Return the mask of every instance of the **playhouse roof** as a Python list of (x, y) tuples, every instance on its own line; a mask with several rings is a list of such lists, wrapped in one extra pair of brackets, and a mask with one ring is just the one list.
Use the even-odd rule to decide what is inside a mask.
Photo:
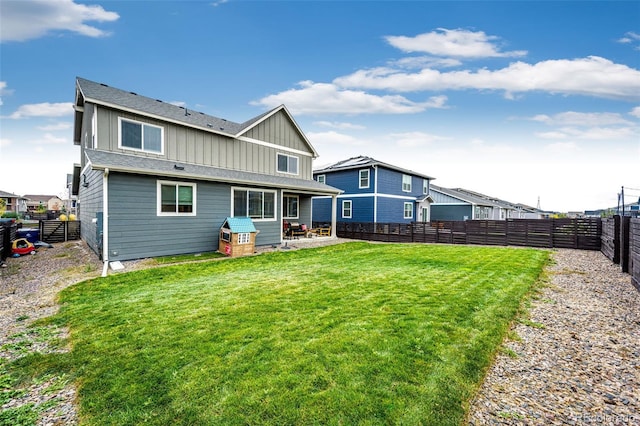
[(251, 218), (247, 217), (227, 217), (222, 227), (223, 228), (230, 229), (232, 233), (247, 233), (256, 232), (256, 229), (253, 223)]

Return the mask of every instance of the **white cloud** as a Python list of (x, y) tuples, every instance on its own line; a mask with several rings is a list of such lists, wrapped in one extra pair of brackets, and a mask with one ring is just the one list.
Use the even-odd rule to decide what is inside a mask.
[(634, 116), (632, 117), (640, 118), (640, 106), (636, 107), (634, 107), (629, 113), (629, 115)]
[(388, 95), (380, 96), (359, 91), (341, 89), (336, 85), (328, 83), (315, 83), (311, 81), (304, 81), (299, 83), (300, 89), (292, 89), (265, 97), (257, 101), (252, 102), (253, 105), (260, 105), (272, 108), (285, 103), (293, 114), (303, 115), (324, 114), (372, 114), (376, 113), (393, 114), (401, 114), (421, 112), (429, 108), (444, 108), (447, 98), (446, 96), (435, 96), (424, 102), (415, 102), (398, 95)]
[(438, 141), (447, 140), (448, 138), (430, 134), (423, 132), (417, 131), (412, 132), (390, 134), (389, 137), (393, 139), (398, 146), (405, 147), (418, 147), (430, 145), (433, 142)]
[(535, 135), (536, 136), (543, 139), (564, 139), (568, 137), (569, 136), (565, 133), (560, 131), (551, 131), (547, 132), (536, 132)]
[(56, 31), (70, 31), (82, 35), (92, 37), (100, 37), (108, 35), (108, 33), (94, 26), (89, 25), (84, 22), (110, 22), (115, 21), (120, 17), (117, 13), (104, 10), (102, 6), (94, 5), (77, 4), (72, 0), (30, 0), (28, 1), (3, 1), (0, 17), (0, 41), (23, 41), (38, 38)]
[(316, 121), (311, 124), (322, 127), (334, 128), (344, 130), (362, 130), (366, 127), (361, 125), (345, 122), (340, 122), (320, 121)]
[(0, 147), (6, 147), (12, 144), (12, 141), (10, 139), (4, 138), (0, 138)]
[(405, 52), (421, 52), (439, 56), (469, 58), (496, 57), (518, 57), (526, 55), (527, 51), (522, 51), (500, 52), (498, 47), (495, 42), (499, 39), (495, 36), (490, 36), (481, 31), (474, 32), (461, 29), (452, 30), (440, 28), (429, 33), (420, 34), (414, 37), (400, 36), (386, 36), (385, 39), (391, 45)]
[(567, 112), (559, 113), (553, 116), (543, 115), (538, 115), (531, 118), (534, 121), (538, 121), (550, 125), (579, 126), (602, 126), (624, 124), (632, 124), (631, 122), (625, 119), (619, 113), (584, 113), (569, 111)]
[(186, 102), (182, 101), (170, 101), (169, 104), (180, 107), (184, 107), (186, 106)]
[(8, 118), (15, 119), (19, 119), (31, 117), (58, 117), (72, 115), (74, 111), (72, 103), (54, 103), (44, 102), (46, 103), (30, 104), (26, 104), (19, 107), (17, 111), (13, 112)]
[(616, 40), (620, 43), (625, 44), (635, 44), (634, 49), (636, 50), (640, 50), (640, 34), (631, 31), (626, 33), (625, 34), (622, 38)]
[(57, 122), (59, 123), (54, 123), (42, 126), (38, 126), (37, 129), (45, 131), (57, 131), (70, 129), (72, 126), (72, 124), (68, 122)]
[(50, 133), (45, 133), (42, 138), (39, 139), (35, 141), (36, 144), (41, 145), (50, 145), (65, 144), (69, 142), (71, 140), (67, 138), (55, 136)]
[(313, 145), (323, 144), (338, 145), (347, 145), (358, 146), (365, 145), (364, 141), (345, 134), (334, 131), (329, 131), (327, 132), (307, 132), (306, 134), (309, 139)]
[(459, 59), (445, 58), (436, 58), (428, 56), (419, 56), (417, 57), (408, 57), (388, 62), (389, 66), (409, 69), (434, 68), (443, 68), (460, 66), (462, 63)]
[(579, 149), (578, 145), (574, 142), (558, 142), (547, 145), (544, 149), (548, 152), (552, 154), (559, 155), (575, 154)]
[(210, 4), (214, 7), (216, 7), (223, 4), (227, 3), (230, 0), (218, 0), (213, 2)]
[(640, 135), (637, 128), (629, 127), (592, 127), (584, 129), (573, 127), (563, 127), (553, 131), (536, 133), (536, 136), (546, 139), (564, 139), (568, 138), (584, 140), (593, 140), (616, 141), (624, 140), (632, 138), (640, 138)]
[(427, 68), (415, 73), (410, 73), (387, 67), (359, 70), (349, 75), (336, 78), (333, 82), (342, 88), (386, 90), (405, 92), (476, 89), (481, 90), (503, 90), (509, 97), (514, 93), (538, 91), (569, 95), (580, 95), (627, 100), (640, 100), (640, 71), (621, 64), (616, 64), (602, 57), (591, 56), (586, 58), (542, 61), (534, 64), (515, 62), (505, 68), (496, 70), (480, 69), (476, 71), (468, 70), (445, 72)]

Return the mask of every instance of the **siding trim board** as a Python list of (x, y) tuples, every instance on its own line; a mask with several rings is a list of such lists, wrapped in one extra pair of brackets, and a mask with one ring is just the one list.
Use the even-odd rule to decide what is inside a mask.
[(252, 138), (244, 136), (240, 136), (235, 139), (241, 141), (251, 143), (257, 145), (276, 149), (282, 151), (290, 152), (299, 155), (315, 158), (311, 153), (300, 150), (293, 148), (286, 147), (268, 142), (262, 141)]

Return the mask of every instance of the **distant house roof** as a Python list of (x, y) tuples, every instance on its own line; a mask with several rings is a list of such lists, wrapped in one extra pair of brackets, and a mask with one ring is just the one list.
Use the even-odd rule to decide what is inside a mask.
[(11, 193), (0, 190), (0, 197), (7, 198), (20, 198), (18, 195)]
[(246, 233), (257, 232), (255, 227), (251, 218), (247, 217), (227, 217), (225, 221), (222, 226), (222, 228), (230, 229), (234, 233)]
[(157, 99), (150, 98), (136, 93), (112, 87), (105, 84), (91, 81), (77, 76), (77, 89), (82, 96), (82, 100), (76, 99), (76, 106), (86, 101), (105, 106), (168, 121), (214, 133), (234, 138), (239, 137), (271, 116), (281, 111), (287, 114), (291, 121), (316, 157), (318, 153), (296, 123), (293, 117), (283, 104), (242, 123), (233, 122), (223, 118), (216, 117)]
[(187, 178), (212, 181), (220, 181), (229, 183), (265, 186), (294, 190), (315, 195), (329, 195), (342, 193), (339, 189), (311, 180), (247, 172), (179, 162), (104, 151), (86, 149), (85, 154), (93, 169), (115, 171), (178, 178), (182, 179)]
[(56, 198), (61, 199), (56, 195), (39, 195), (27, 194), (22, 197), (29, 201), (34, 202), (48, 202), (51, 198)]
[(366, 156), (357, 156), (331, 164), (332, 165), (325, 166), (319, 169), (314, 170), (314, 174), (331, 172), (359, 168), (374, 166), (380, 166), (385, 168), (431, 180), (436, 178), (429, 176), (423, 174), (382, 162)]
[(429, 189), (432, 191), (439, 192), (446, 195), (460, 200), (471, 204), (483, 206), (495, 206), (495, 204), (489, 200), (484, 199), (464, 192), (459, 191), (455, 189), (446, 188), (431, 184)]

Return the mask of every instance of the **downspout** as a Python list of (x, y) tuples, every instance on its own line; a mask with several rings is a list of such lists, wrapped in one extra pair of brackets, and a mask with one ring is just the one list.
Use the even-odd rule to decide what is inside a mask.
[(103, 254), (102, 254), (104, 263), (103, 265), (102, 278), (107, 276), (109, 260), (109, 250), (108, 243), (109, 239), (108, 226), (109, 221), (108, 202), (108, 181), (109, 169), (105, 168), (103, 175), (103, 233), (102, 237), (103, 243)]
[(378, 168), (376, 164), (373, 165), (374, 173), (374, 201), (373, 222), (377, 224), (377, 210), (378, 204), (377, 206), (378, 196)]

